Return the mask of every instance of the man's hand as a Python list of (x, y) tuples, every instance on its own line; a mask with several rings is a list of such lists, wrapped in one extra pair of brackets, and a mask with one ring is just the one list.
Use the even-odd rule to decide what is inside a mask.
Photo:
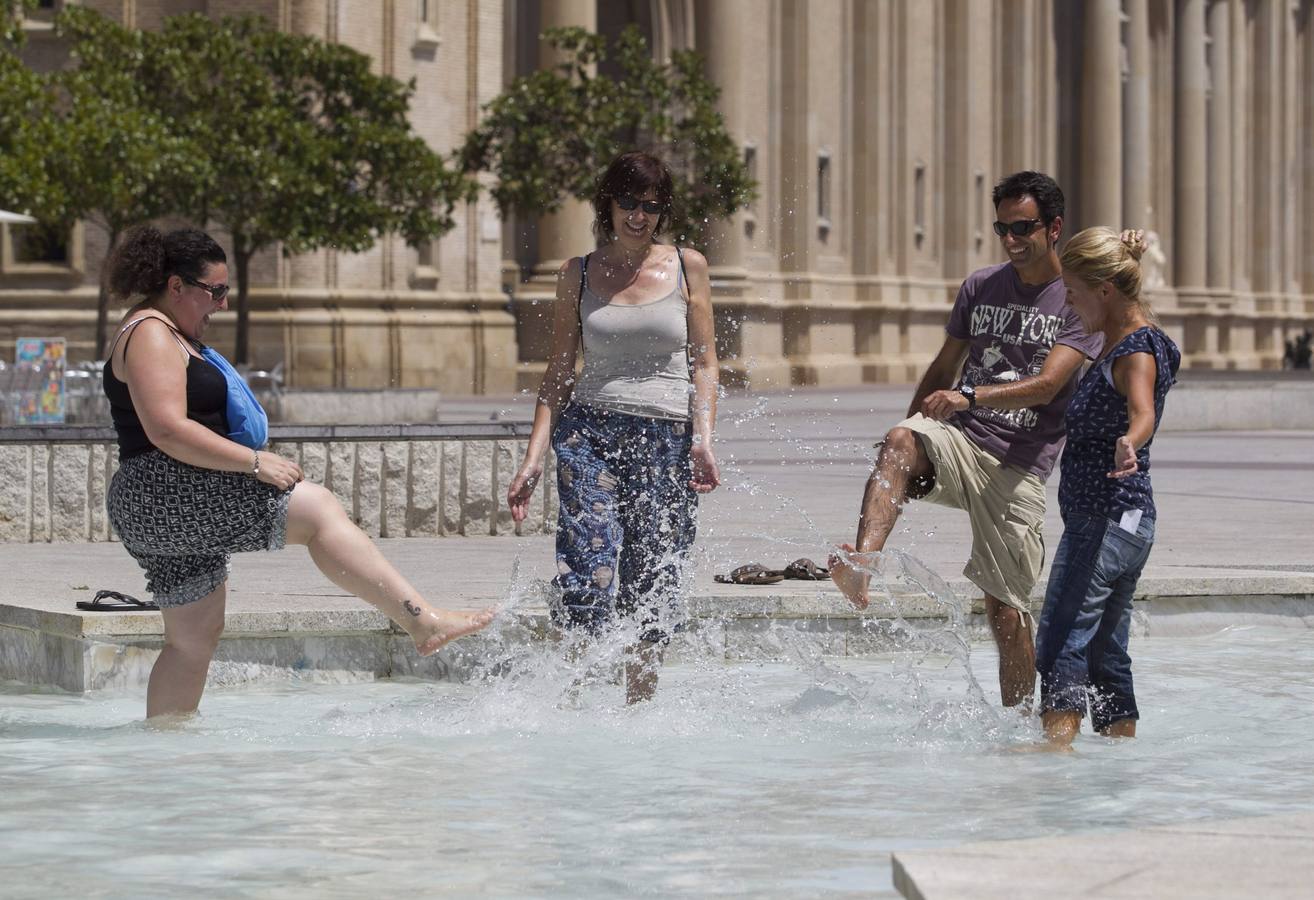
[(969, 408), (969, 400), (956, 390), (938, 390), (927, 396), (923, 401), (921, 411), (924, 416), (930, 419), (941, 421), (949, 420), (954, 414), (965, 411)]

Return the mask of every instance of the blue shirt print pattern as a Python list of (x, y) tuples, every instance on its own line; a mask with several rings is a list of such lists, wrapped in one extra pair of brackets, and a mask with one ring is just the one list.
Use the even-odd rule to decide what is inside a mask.
[(1112, 367), (1115, 359), (1135, 353), (1149, 353), (1154, 357), (1157, 371), (1154, 390), (1155, 432), (1161, 422), (1166, 394), (1175, 382), (1181, 359), (1180, 351), (1173, 341), (1159, 329), (1147, 325), (1128, 335), (1104, 357), (1091, 366), (1080, 381), (1067, 410), (1067, 444), (1061, 459), (1060, 508), (1064, 516), (1073, 511), (1115, 518), (1125, 510), (1140, 509), (1146, 519), (1156, 517), (1150, 478), (1150, 448), (1154, 436), (1137, 452), (1138, 472), (1121, 479), (1107, 477), (1113, 468), (1116, 440), (1127, 432), (1129, 425), (1127, 398), (1118, 393), (1113, 384)]

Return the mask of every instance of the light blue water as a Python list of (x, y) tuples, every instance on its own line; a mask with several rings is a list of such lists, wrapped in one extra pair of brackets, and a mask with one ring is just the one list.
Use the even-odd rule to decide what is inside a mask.
[(970, 664), (989, 701), (975, 699), (960, 663), (948, 657), (893, 654), (869, 659), (726, 664), (704, 660), (668, 666), (655, 703), (625, 709), (619, 688), (604, 681), (584, 687), (575, 705), (565, 704), (570, 678), (546, 649), (532, 663), (534, 678), (502, 676), (470, 685), (394, 682), (338, 686), (295, 683), (209, 690), (200, 718), (174, 731), (143, 727), (141, 695), (76, 696), (0, 688), (0, 896), (116, 896), (351, 897), (408, 891), (465, 896), (772, 895), (891, 894), (890, 851), (987, 839), (1038, 836), (1308, 809), (1314, 786), (1314, 632), (1240, 627), (1202, 638), (1144, 638), (1134, 642), (1142, 737), (1119, 743), (1084, 734), (1068, 756), (1011, 752), (1036, 736), (1034, 726), (998, 709), (994, 652), (974, 644)]

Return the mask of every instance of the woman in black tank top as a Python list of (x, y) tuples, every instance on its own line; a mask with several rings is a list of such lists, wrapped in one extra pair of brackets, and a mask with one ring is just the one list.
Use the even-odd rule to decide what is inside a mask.
[(228, 438), (226, 376), (201, 356), (203, 336), (213, 314), (225, 309), (229, 287), (225, 252), (208, 235), (192, 229), (163, 234), (149, 225), (131, 231), (111, 258), (110, 290), (120, 298), (143, 297), (129, 312), (114, 339), (103, 376), (118, 437), (121, 460), (108, 494), (109, 518), (125, 547), (146, 572), (147, 587), (164, 613), (165, 645), (153, 668), (148, 687), (147, 716), (193, 713), (199, 703), (211, 659), (223, 628), (229, 555), (234, 552), (281, 549), (285, 542), (304, 544), (325, 576), (383, 611), (412, 637), (420, 655), (431, 654), (448, 641), (484, 627), (493, 618), (491, 609), (473, 615), (436, 608), (425, 601), (348, 517), (332, 493), (303, 479), (299, 464), (268, 451), (251, 449)]

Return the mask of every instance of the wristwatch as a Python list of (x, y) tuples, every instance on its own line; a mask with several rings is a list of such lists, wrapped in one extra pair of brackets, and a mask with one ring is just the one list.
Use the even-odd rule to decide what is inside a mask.
[(960, 394), (968, 400), (968, 411), (973, 410), (977, 408), (977, 399), (974, 386), (970, 384), (960, 384), (957, 389)]

